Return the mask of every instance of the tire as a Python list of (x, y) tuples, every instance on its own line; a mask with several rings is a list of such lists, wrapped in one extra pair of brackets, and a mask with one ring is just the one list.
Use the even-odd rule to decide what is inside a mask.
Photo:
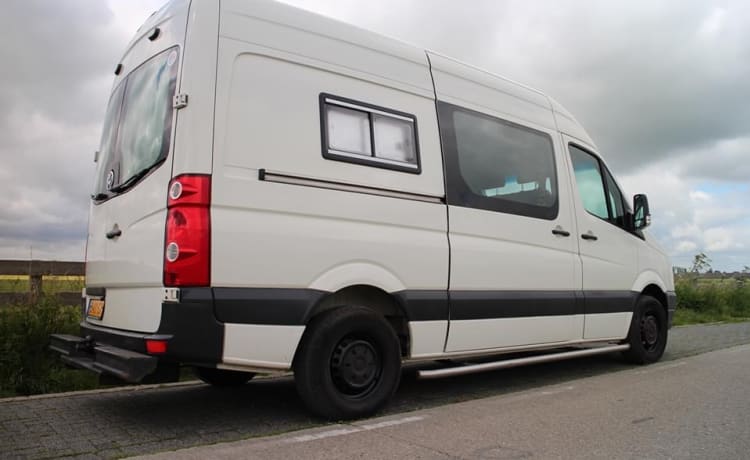
[(365, 307), (343, 307), (323, 313), (309, 323), (301, 341), (294, 363), (295, 381), (299, 395), (311, 412), (320, 417), (331, 420), (339, 420), (363, 417), (374, 413), (385, 405), (397, 389), (401, 374), (401, 359), (399, 342), (395, 332), (384, 317)]
[(650, 296), (644, 295), (638, 299), (632, 318), (628, 337), (625, 343), (630, 344), (630, 349), (624, 352), (623, 355), (627, 361), (637, 364), (648, 364), (658, 361), (662, 356), (665, 350), (668, 336), (667, 317), (664, 306), (656, 299)]
[(198, 367), (195, 368), (195, 372), (199, 379), (208, 384), (219, 387), (234, 387), (244, 385), (256, 375), (254, 373), (212, 368)]

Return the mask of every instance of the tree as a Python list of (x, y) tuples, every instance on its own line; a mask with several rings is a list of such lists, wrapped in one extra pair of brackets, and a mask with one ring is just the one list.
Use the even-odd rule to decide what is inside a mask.
[(712, 260), (703, 252), (695, 255), (692, 266), (690, 270), (693, 273), (698, 273), (705, 272), (711, 269), (711, 264)]

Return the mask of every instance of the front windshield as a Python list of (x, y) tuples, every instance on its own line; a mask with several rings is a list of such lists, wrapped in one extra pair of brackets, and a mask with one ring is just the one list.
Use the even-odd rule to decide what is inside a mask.
[(108, 108), (100, 148), (95, 193), (110, 196), (107, 192), (126, 182), (143, 171), (153, 167), (166, 158), (170, 144), (172, 124), (172, 99), (175, 92), (177, 71), (178, 52), (176, 47), (167, 50), (150, 59), (135, 70), (115, 89)]

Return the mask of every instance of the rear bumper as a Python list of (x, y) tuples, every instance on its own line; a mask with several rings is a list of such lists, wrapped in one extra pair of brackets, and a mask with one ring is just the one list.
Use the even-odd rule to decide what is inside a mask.
[[(65, 363), (74, 367), (91, 370), (101, 375), (111, 376), (131, 383), (177, 381), (179, 364), (214, 366), (221, 361), (224, 337), (224, 325), (215, 319), (211, 290), (205, 289), (183, 289), (179, 303), (166, 302), (162, 304), (160, 326), (156, 333), (148, 334), (112, 329), (94, 325), (85, 321), (80, 323), (80, 336), (61, 335), (57, 334), (51, 336), (50, 349), (59, 353)], [(148, 340), (166, 341), (166, 353), (148, 354), (146, 344)]]

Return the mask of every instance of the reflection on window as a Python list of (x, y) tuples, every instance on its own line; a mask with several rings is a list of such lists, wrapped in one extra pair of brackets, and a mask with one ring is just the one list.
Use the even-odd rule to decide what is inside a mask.
[(472, 112), (455, 109), (452, 116), (459, 173), (463, 183), (473, 194), (496, 202), (474, 202), (471, 206), (535, 217), (551, 218), (557, 213), (557, 190), (553, 147), (548, 135), (507, 122)]
[[(129, 76), (123, 104), (123, 116), (118, 137), (118, 145), (121, 156), (121, 183), (133, 175), (155, 163), (166, 150), (164, 144), (169, 142), (169, 135), (165, 135), (165, 129), (171, 128), (172, 98), (174, 91), (174, 79), (176, 75), (176, 49), (149, 61)], [(168, 53), (174, 53), (174, 57), (170, 57)]]
[(326, 108), (328, 131), (328, 140), (329, 148), (338, 151), (357, 154), (367, 156), (371, 156), (371, 148), (369, 118), (368, 113), (338, 106), (328, 105)]
[(170, 145), (172, 122), (172, 100), (176, 85), (178, 51), (175, 47), (164, 51), (144, 63), (127, 76), (123, 80), (113, 92), (105, 117), (96, 177), (95, 194), (105, 193), (114, 187), (127, 181), (136, 174), (157, 164), (166, 157)]

